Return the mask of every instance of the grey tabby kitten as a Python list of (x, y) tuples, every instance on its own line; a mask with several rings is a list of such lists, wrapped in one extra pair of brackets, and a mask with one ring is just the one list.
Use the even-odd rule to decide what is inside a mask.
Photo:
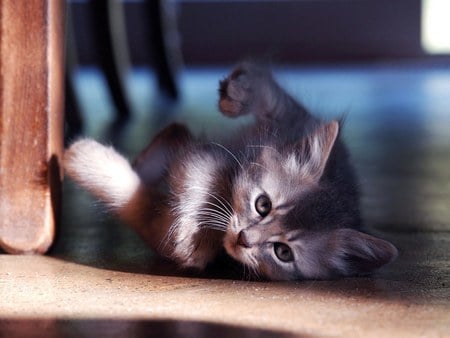
[(113, 149), (89, 139), (83, 139), (72, 144), (65, 154), (65, 170), (70, 177), (100, 200), (124, 221), (132, 226), (154, 250), (178, 263), (181, 267), (203, 269), (223, 250), (259, 277), (273, 280), (324, 279), (368, 273), (392, 261), (397, 255), (397, 249), (388, 242), (357, 230), (361, 223), (359, 208), (359, 196), (354, 173), (339, 135), (340, 122), (324, 122), (312, 116), (277, 84), (268, 70), (252, 63), (241, 63), (220, 85), (219, 108), (223, 114), (233, 117), (249, 114), (255, 116), (253, 125), (245, 127), (225, 143), (207, 142), (194, 137), (184, 125), (173, 124), (161, 131), (138, 157), (133, 166)]

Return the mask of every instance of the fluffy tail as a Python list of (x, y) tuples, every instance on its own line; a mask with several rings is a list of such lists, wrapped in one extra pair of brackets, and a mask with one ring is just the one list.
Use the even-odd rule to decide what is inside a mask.
[(66, 174), (82, 187), (88, 191), (116, 213), (120, 214), (137, 192), (140, 186), (140, 178), (132, 168), (128, 160), (118, 153), (111, 147), (105, 146), (91, 139), (82, 139), (72, 144), (65, 152), (64, 157), (64, 166)]

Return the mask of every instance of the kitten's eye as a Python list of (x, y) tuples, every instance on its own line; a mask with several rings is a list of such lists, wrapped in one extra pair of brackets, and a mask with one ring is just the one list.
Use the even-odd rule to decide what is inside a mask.
[(294, 260), (294, 257), (292, 251), (288, 245), (281, 243), (277, 243), (274, 243), (274, 251), (277, 258), (283, 262), (290, 262)]
[(272, 205), (271, 201), (268, 196), (264, 195), (261, 195), (256, 199), (255, 204), (255, 208), (259, 215), (263, 217), (267, 216), (270, 212), (272, 207)]

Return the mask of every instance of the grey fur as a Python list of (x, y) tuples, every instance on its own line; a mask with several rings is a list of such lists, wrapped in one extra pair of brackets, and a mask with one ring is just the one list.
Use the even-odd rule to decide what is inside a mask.
[[(208, 142), (196, 138), (182, 125), (174, 124), (163, 130), (141, 154), (135, 162), (134, 170), (141, 179), (140, 189), (121, 206), (113, 205), (113, 210), (140, 233), (154, 249), (185, 267), (203, 269), (212, 262), (224, 247), (229, 255), (252, 271), (256, 277), (278, 280), (314, 278), (331, 278), (371, 272), (394, 259), (398, 252), (392, 244), (359, 231), (360, 224), (359, 197), (355, 175), (340, 137), (340, 126), (338, 121), (324, 122), (312, 116), (277, 84), (268, 69), (252, 63), (241, 63), (220, 84), (219, 109), (227, 116), (236, 117), (246, 114), (254, 115), (255, 124), (245, 128), (224, 143)], [(69, 149), (66, 164), (70, 170), (69, 175), (83, 185), (83, 166), (73, 163), (77, 157)], [(100, 198), (99, 189), (91, 184), (83, 186)]]

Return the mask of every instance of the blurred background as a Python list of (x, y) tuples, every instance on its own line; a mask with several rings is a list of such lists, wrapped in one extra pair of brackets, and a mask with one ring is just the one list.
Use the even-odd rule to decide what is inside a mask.
[(441, 0), (318, 0), (174, 0), (159, 1), (129, 0), (102, 1), (101, 5), (110, 13), (99, 13), (95, 0), (70, 0), (69, 4), (71, 11), (79, 62), (83, 65), (98, 64), (101, 60), (95, 31), (103, 29), (100, 25), (109, 23), (101, 18), (102, 14), (110, 17), (111, 30), (124, 30), (128, 52), (132, 65), (151, 66), (155, 60), (155, 32), (150, 31), (158, 28), (152, 21), (160, 20), (166, 35), (167, 44), (174, 49), (178, 48), (186, 64), (227, 64), (246, 55), (262, 55), (274, 57), (277, 61), (297, 64), (301, 62), (373, 61), (404, 58), (415, 59), (437, 54), (450, 52), (446, 15), (450, 5)]
[[(218, 70), (219, 74), (212, 75), (216, 83), (236, 62), (245, 58), (253, 58), (279, 68), (290, 68), (289, 75), (295, 67), (325, 73), (346, 69), (340, 75), (349, 74), (348, 69), (408, 68), (412, 70), (431, 68), (444, 70), (449, 63), (450, 43), (450, 27), (445, 13), (449, 12), (450, 6), (446, 0), (287, 0), (276, 1), (264, 0), (148, 0), (70, 0), (68, 4), (67, 83), (68, 137), (83, 132), (90, 133), (101, 124), (100, 120), (118, 119), (122, 122), (128, 117), (155, 115), (149, 112), (157, 102), (167, 99), (161, 108), (170, 110), (166, 102), (182, 102), (190, 99), (189, 91), (194, 86), (196, 92), (218, 84), (204, 82), (209, 75), (204, 72), (203, 86), (189, 77), (193, 71)], [(318, 102), (324, 102), (324, 97), (311, 92), (310, 81), (300, 81), (292, 85), (295, 95), (302, 95), (306, 101), (313, 95)], [(334, 106), (332, 101), (331, 110), (340, 113), (350, 107)], [(215, 94), (205, 94), (202, 100), (216, 100)], [(351, 106), (354, 99), (342, 97)], [(101, 119), (89, 124), (89, 118)], [(345, 80), (334, 78), (344, 86)], [(156, 114), (164, 118), (168, 113)], [(335, 91), (341, 87), (333, 84)], [(286, 87), (292, 84), (285, 81)], [(319, 105), (315, 110), (324, 108)]]

